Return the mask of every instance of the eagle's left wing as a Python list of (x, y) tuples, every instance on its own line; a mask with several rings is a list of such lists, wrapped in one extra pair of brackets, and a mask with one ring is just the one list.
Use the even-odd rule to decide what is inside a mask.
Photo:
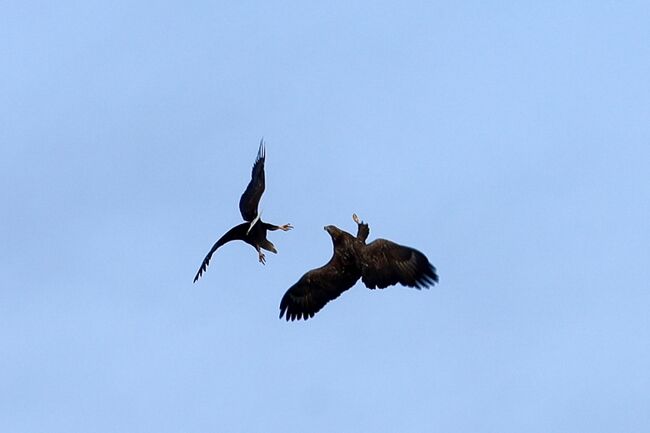
[(263, 140), (261, 140), (256, 159), (251, 172), (251, 179), (246, 189), (240, 199), (239, 206), (242, 217), (245, 221), (252, 222), (258, 215), (258, 206), (265, 189), (265, 174), (264, 170), (265, 156), (265, 148)]
[(403, 285), (420, 289), (431, 286), (438, 282), (438, 276), (434, 267), (423, 253), (412, 248), (400, 245), (384, 239), (378, 239), (365, 246), (361, 253), (361, 263), (362, 281), (369, 288), (384, 288), (399, 283)]

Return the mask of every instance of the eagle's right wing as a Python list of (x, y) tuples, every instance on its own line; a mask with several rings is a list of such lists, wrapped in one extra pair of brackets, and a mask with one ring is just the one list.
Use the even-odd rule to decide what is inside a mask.
[(204, 259), (197, 273), (194, 278), (193, 282), (196, 282), (202, 275), (206, 271), (212, 256), (215, 251), (221, 246), (228, 242), (235, 240), (240, 240), (244, 238), (249, 224), (247, 223), (242, 223), (232, 228), (221, 237), (212, 247)]
[(280, 302), (280, 319), (286, 314), (286, 320), (307, 319), (311, 318), (330, 301), (335, 299), (354, 285), (360, 276), (357, 270), (347, 271), (339, 268), (339, 264), (334, 260), (320, 268), (311, 270), (305, 274), (292, 286), (287, 291)]

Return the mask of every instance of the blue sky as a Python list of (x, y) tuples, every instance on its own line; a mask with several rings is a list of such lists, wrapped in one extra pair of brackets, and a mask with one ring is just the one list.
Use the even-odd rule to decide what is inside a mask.
[[(10, 432), (122, 432), (285, 431), (628, 432), (650, 430), (650, 291), (650, 174), (650, 8), (646, 2), (461, 2), (329, 2), (319, 5), (300, 2), (8, 2), (0, 4), (0, 271), (0, 430)], [(307, 322), (289, 323), (277, 319), (280, 297), (306, 271), (324, 264), (332, 253), (326, 223), (353, 231), (353, 211), (370, 223), (371, 238), (384, 237), (422, 250), (439, 270), (441, 285), (424, 292), (400, 287), (373, 292), (358, 284)], [(194, 286), (191, 281), (206, 251), (223, 232), (240, 221), (237, 206), (262, 136), (267, 140), (267, 189), (262, 202), (265, 221), (295, 225), (293, 232), (269, 234), (279, 251), (260, 266), (254, 250), (241, 242), (219, 250), (204, 277)]]

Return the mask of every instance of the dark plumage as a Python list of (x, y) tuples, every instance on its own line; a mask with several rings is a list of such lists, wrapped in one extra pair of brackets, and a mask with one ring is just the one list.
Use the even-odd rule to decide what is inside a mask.
[(369, 289), (384, 288), (399, 283), (403, 285), (420, 289), (430, 287), (439, 281), (435, 267), (431, 265), (425, 255), (415, 249), (397, 244), (386, 239), (378, 239), (368, 244), (364, 243), (370, 233), (368, 225), (360, 221), (357, 216), (352, 215), (359, 228), (356, 237), (331, 225), (324, 228), (331, 236), (334, 248), (333, 255), (328, 263), (303, 275), (284, 295), (280, 304), (280, 318), (285, 316), (286, 320), (307, 319), (312, 317), (328, 303), (353, 286), (360, 279)]
[(258, 215), (258, 207), (265, 188), (265, 174), (264, 170), (265, 158), (265, 147), (262, 139), (259, 147), (257, 156), (252, 168), (251, 179), (240, 199), (239, 207), (242, 218), (246, 221), (252, 222)]
[(293, 228), (290, 224), (278, 226), (263, 222), (258, 211), (259, 202), (265, 189), (265, 174), (264, 170), (265, 158), (265, 147), (262, 139), (260, 144), (255, 162), (252, 169), (251, 179), (240, 199), (239, 206), (242, 217), (245, 222), (232, 228), (221, 237), (212, 247), (204, 259), (193, 281), (196, 282), (206, 270), (212, 256), (217, 249), (226, 243), (235, 240), (241, 240), (252, 246), (257, 250), (260, 263), (265, 264), (265, 256), (260, 249), (277, 253), (275, 246), (266, 238), (267, 231), (283, 230), (287, 231)]

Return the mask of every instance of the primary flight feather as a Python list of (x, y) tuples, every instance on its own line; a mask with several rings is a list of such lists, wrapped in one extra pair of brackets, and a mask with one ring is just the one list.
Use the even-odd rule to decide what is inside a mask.
[(367, 224), (360, 221), (357, 216), (352, 216), (358, 227), (356, 237), (331, 225), (324, 227), (331, 237), (334, 249), (332, 259), (323, 266), (305, 273), (296, 283), (287, 290), (280, 303), (280, 318), (284, 317), (288, 320), (310, 319), (329, 302), (335, 299), (355, 284), (360, 279), (369, 289), (384, 288), (397, 284), (418, 288), (426, 288), (438, 282), (436, 270), (424, 254), (417, 250), (383, 239), (378, 239), (368, 244), (365, 242), (369, 234), (369, 228)]

